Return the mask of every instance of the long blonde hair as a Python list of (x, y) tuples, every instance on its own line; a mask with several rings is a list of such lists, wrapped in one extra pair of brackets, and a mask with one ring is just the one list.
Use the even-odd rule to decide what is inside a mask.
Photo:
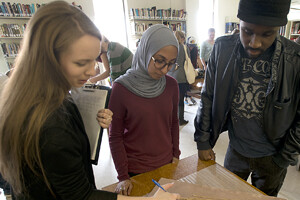
[(39, 143), (41, 129), (47, 118), (57, 109), (61, 106), (67, 95), (71, 87), (64, 74), (59, 62), (61, 53), (67, 50), (72, 43), (84, 35), (88, 34), (101, 39), (100, 33), (91, 20), (81, 11), (77, 8), (62, 1), (56, 1), (48, 4), (39, 9), (30, 20), (26, 29), (25, 35), (21, 45), (21, 50), (16, 60), (13, 74), (5, 86), (1, 94), (0, 103), (0, 171), (3, 176), (11, 185), (15, 193), (18, 194), (26, 192), (26, 188), (24, 184), (24, 165), (28, 167), (35, 175), (43, 178), (50, 191), (54, 194), (47, 179), (41, 159)]

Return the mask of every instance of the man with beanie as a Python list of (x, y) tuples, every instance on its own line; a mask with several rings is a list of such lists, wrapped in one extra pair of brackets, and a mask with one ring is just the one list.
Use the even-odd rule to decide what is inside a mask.
[(194, 123), (195, 129), (194, 139), (197, 143), (198, 155), (201, 160), (215, 160), (215, 154), (213, 148), (221, 132), (228, 130), (229, 144), (224, 163), (225, 168), (231, 171), (245, 180), (250, 176), (253, 185), (267, 194), (273, 196), (277, 195), (283, 183), (289, 165), (295, 165), (300, 151), (300, 46), (278, 34), (279, 27), (287, 24), (287, 16), (290, 6), (290, 0), (240, 0), (238, 14), (240, 21), (240, 34), (221, 37), (216, 40), (209, 62), (200, 102)]

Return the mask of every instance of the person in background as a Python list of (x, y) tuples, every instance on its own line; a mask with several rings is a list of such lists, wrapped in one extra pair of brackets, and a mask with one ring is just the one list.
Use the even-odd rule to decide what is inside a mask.
[[(192, 36), (190, 36), (187, 40), (187, 45), (188, 55), (190, 55), (191, 63), (192, 63), (194, 68), (200, 70), (197, 70), (198, 74), (196, 78), (203, 78), (204, 73), (204, 69), (200, 59), (199, 54), (198, 47), (196, 43), (196, 39)], [(191, 106), (191, 105), (195, 105), (197, 104), (193, 97), (189, 95), (186, 94), (185, 97), (184, 103)], [(190, 84), (188, 91), (190, 91), (190, 89), (192, 86)], [(191, 103), (189, 103), (188, 99), (190, 99)]]
[(176, 62), (178, 65), (173, 67), (168, 73), (168, 75), (169, 75), (176, 79), (178, 84), (179, 90), (179, 99), (178, 110), (179, 124), (180, 126), (185, 125), (189, 122), (188, 121), (184, 119), (184, 98), (186, 94), (189, 89), (189, 84), (187, 81), (184, 66), (185, 61), (190, 58), (186, 58), (185, 50), (184, 47), (185, 37), (184, 33), (180, 31), (175, 31), (175, 35), (179, 44), (179, 47), (178, 54)]
[(95, 83), (98, 81), (105, 79), (109, 77), (110, 77), (111, 84), (112, 83), (121, 75), (125, 74), (128, 69), (130, 69), (132, 62), (133, 55), (131, 51), (126, 47), (125, 47), (119, 43), (110, 41), (104, 36), (102, 36), (101, 48), (101, 52), (99, 58), (97, 58), (97, 61), (102, 62), (105, 69), (106, 70), (102, 73), (90, 78), (89, 80), (91, 83)]
[(236, 29), (232, 30), (231, 35), (235, 34), (239, 34), (240, 30), (238, 28), (234, 28)]
[(114, 113), (111, 125), (109, 129), (109, 140), (111, 152), (118, 175), (119, 183), (116, 188), (116, 192), (127, 195), (131, 194), (132, 186), (130, 177), (141, 173), (150, 171), (172, 162), (177, 162), (180, 154), (179, 145), (179, 131), (177, 111), (178, 107), (178, 85), (176, 80), (166, 74), (176, 66), (178, 51), (178, 43), (172, 31), (167, 27), (161, 24), (151, 26), (145, 31), (142, 37), (133, 60), (132, 68), (124, 75), (118, 78), (113, 85), (109, 103), (109, 108)]
[[(13, 199), (48, 200), (52, 199), (71, 200), (106, 199), (110, 200), (149, 199), (145, 197), (128, 197), (96, 189), (90, 157), (90, 147), (81, 116), (69, 93), (71, 87), (82, 87), (89, 77), (95, 75), (95, 60), (100, 52), (100, 46), (101, 36), (99, 31), (90, 19), (79, 9), (63, 1), (53, 1), (38, 9), (29, 21), (23, 40), (21, 51), (16, 59), (14, 72), (5, 85), (1, 94), (0, 109), (0, 172), (12, 187)], [(101, 109), (95, 117), (103, 128), (108, 128), (112, 118), (112, 112), (107, 109)], [(174, 194), (158, 191), (152, 199), (175, 199), (180, 197)]]
[(237, 16), (240, 20), (240, 34), (225, 36), (217, 39), (206, 70), (205, 83), (201, 93), (201, 99), (195, 120), (195, 129), (194, 139), (197, 143), (199, 159), (204, 160), (216, 159), (213, 148), (221, 132), (228, 130), (229, 144), (223, 166), (245, 180), (250, 176), (253, 185), (268, 195), (277, 196), (285, 178), (288, 165), (295, 165), (300, 151), (300, 55), (300, 46), (278, 34), (279, 28), (287, 24), (287, 16), (290, 6), (291, 0), (273, 0), (271, 5), (269, 0), (254, 1), (250, 0), (240, 0)]
[(202, 70), (203, 66), (200, 59), (198, 48), (196, 41), (196, 39), (192, 36), (190, 36), (187, 40), (187, 46), (188, 48), (191, 61), (195, 69), (201, 68)]
[(215, 37), (215, 29), (213, 28), (209, 28), (208, 31), (208, 40), (206, 40), (201, 44), (200, 51), (200, 58), (203, 65), (205, 71), (207, 68), (207, 64), (209, 60), (215, 41), (214, 39)]

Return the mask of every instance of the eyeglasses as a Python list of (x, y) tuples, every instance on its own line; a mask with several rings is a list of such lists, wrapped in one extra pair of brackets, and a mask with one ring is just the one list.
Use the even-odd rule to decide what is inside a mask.
[(163, 60), (157, 60), (153, 57), (151, 57), (154, 62), (154, 65), (156, 69), (161, 70), (167, 66), (167, 70), (170, 71), (176, 71), (179, 67), (180, 66), (176, 63), (167, 63)]

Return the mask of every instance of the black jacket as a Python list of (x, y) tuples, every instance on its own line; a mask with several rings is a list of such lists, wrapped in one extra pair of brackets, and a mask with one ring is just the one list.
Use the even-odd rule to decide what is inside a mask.
[[(278, 153), (273, 156), (273, 160), (281, 167), (286, 167), (290, 164), (292, 165), (296, 164), (297, 156), (300, 151), (300, 105), (299, 101), (300, 97), (300, 46), (297, 44), (279, 35), (276, 39), (275, 50), (272, 59), (272, 73), (266, 96), (265, 106), (263, 112), (263, 128), (268, 138), (276, 148)], [(197, 143), (198, 150), (205, 150), (214, 147), (220, 133), (227, 130), (227, 125), (234, 93), (236, 87), (238, 82), (239, 68), (241, 61), (240, 48), (243, 48), (238, 34), (235, 35), (225, 36), (216, 40), (208, 65), (205, 77), (205, 82), (201, 94), (201, 99), (194, 123), (195, 129), (194, 139)]]
[(81, 116), (75, 104), (65, 99), (64, 105), (60, 108), (47, 120), (42, 129), (40, 142), (41, 156), (42, 162), (45, 169), (46, 175), (52, 189), (56, 196), (56, 198), (53, 197), (48, 189), (41, 176), (36, 176), (25, 165), (25, 183), (27, 188), (27, 194), (17, 197), (18, 200), (48, 200), (52, 199), (65, 200), (94, 200), (98, 199), (105, 200), (113, 200), (117, 199), (117, 194), (104, 191), (97, 190), (95, 185), (93, 171), (90, 159), (90, 148), (88, 139)]

